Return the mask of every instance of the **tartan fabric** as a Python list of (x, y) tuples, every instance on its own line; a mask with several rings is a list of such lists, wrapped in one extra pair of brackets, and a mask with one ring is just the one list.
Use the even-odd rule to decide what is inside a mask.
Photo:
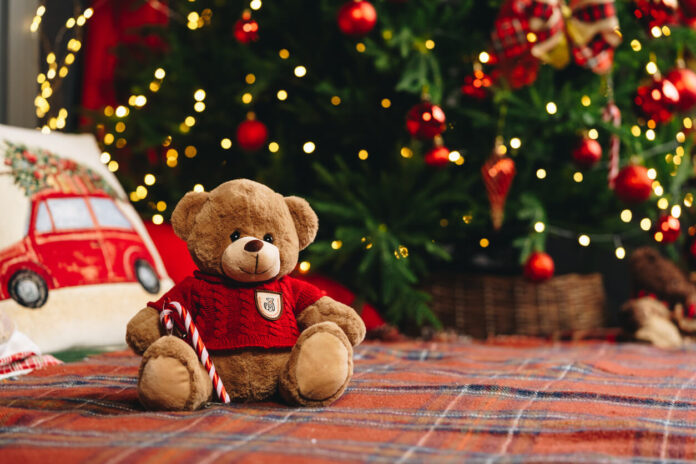
[[(500, 60), (509, 60), (518, 58), (529, 53), (536, 54), (535, 47), (539, 47), (558, 35), (566, 33), (566, 25), (561, 12), (564, 4), (559, 0), (507, 0), (495, 22), (492, 37), (492, 42), (496, 57)], [(605, 31), (593, 37), (588, 43), (577, 43), (572, 40), (572, 54), (577, 64), (599, 73), (606, 72), (613, 62), (613, 45), (604, 37), (604, 33), (614, 31)], [(616, 13), (613, 1), (593, 3), (584, 3), (580, 1), (571, 1), (570, 6), (573, 19), (578, 22), (579, 27), (615, 17)], [(527, 36), (533, 32), (533, 40)]]
[(6, 376), (13, 373), (22, 373), (41, 368), (54, 365), (61, 364), (59, 360), (50, 355), (38, 355), (33, 352), (20, 352), (9, 356), (0, 358), (0, 376)]
[(344, 397), (328, 408), (291, 408), (274, 403), (221, 405), (217, 403), (197, 412), (144, 412), (137, 402), (135, 388), (139, 358), (125, 352), (97, 356), (82, 362), (49, 367), (14, 381), (0, 382), (0, 455), (3, 462), (211, 463), (216, 462), (346, 463), (359, 462), (494, 463), (498, 462), (681, 463), (696, 459), (696, 347), (673, 353), (642, 345), (594, 342), (551, 344), (533, 340), (511, 344), (421, 343), (367, 344), (356, 349), (355, 376)]

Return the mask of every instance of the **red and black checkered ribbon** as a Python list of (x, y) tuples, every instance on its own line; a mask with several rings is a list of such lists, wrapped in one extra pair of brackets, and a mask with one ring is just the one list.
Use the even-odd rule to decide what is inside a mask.
[(613, 62), (613, 51), (620, 41), (614, 0), (571, 0), (568, 6), (561, 0), (509, 0), (503, 6), (495, 23), (492, 38), (493, 47), (497, 58), (501, 61), (519, 59), (528, 53), (542, 60), (546, 60), (546, 54), (556, 46), (563, 46), (564, 40), (567, 37), (574, 60), (579, 65), (590, 69), (597, 73), (608, 72)]

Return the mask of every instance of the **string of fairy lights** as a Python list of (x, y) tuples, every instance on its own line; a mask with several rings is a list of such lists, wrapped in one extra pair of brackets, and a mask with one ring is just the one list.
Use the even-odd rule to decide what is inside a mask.
[[(69, 115), (68, 109), (64, 107), (57, 108), (51, 104), (51, 98), (57, 94), (76, 59), (76, 55), (81, 49), (85, 25), (95, 12), (93, 6), (80, 11), (76, 2), (74, 16), (67, 19), (66, 23), (58, 32), (55, 39), (52, 43), (43, 33), (40, 37), (46, 50), (53, 50), (46, 54), (45, 63), (35, 79), (40, 89), (34, 100), (35, 112), (40, 124), (38, 128), (44, 133), (49, 133), (53, 130), (61, 130), (65, 128), (67, 119)], [(32, 34), (39, 33), (43, 17), (46, 12), (46, 1), (44, 0), (37, 8), (29, 28)], [(72, 35), (65, 45), (65, 49), (58, 50), (68, 33)], [(104, 0), (96, 1), (94, 6), (98, 7)]]
[[(36, 77), (41, 90), (34, 101), (37, 116), (42, 123), (39, 127), (43, 133), (64, 129), (69, 114), (67, 108), (54, 108), (51, 99), (69, 72), (82, 45), (83, 28), (103, 0), (99, 0), (91, 7), (75, 13), (60, 30), (55, 43), (60, 44), (66, 34), (73, 34), (63, 50), (57, 51), (57, 45), (45, 48), (56, 50), (46, 55), (44, 69)], [(117, 172), (120, 164), (109, 154), (108, 147), (123, 148), (129, 143), (123, 135), (130, 112), (145, 107), (149, 101), (146, 94), (135, 94), (130, 96), (126, 105), (106, 106), (103, 111), (105, 116), (117, 119), (112, 132), (105, 132), (100, 140), (105, 148), (99, 160), (112, 172)], [(622, 259), (627, 255), (622, 241), (642, 232), (636, 230), (618, 234), (587, 234), (559, 227), (540, 221), (534, 221), (530, 228), (533, 233), (545, 233), (576, 240), (580, 246), (586, 247), (595, 242), (614, 244), (616, 258)], [(666, 162), (675, 168), (670, 174), (674, 176), (685, 155), (683, 144), (686, 140), (685, 132), (696, 126), (696, 120), (685, 116), (682, 130), (675, 135), (675, 141), (655, 147), (643, 153), (642, 158), (664, 155)], [(213, 13), (209, 8), (191, 12), (184, 18), (159, 0), (147, 0), (150, 6), (165, 13), (170, 19), (185, 23), (189, 30), (194, 31), (210, 24)], [(206, 90), (198, 87), (192, 94), (192, 112), (177, 127), (182, 134), (188, 133), (197, 124), (196, 115), (206, 110)], [(660, 183), (655, 169), (649, 169), (648, 174), (653, 181), (652, 188), (657, 198), (657, 209), (664, 211), (669, 210), (672, 217), (679, 218), (681, 214), (680, 202), (672, 204), (664, 195), (664, 188)], [(147, 173), (142, 182), (129, 195), (131, 202), (145, 201), (149, 194), (148, 188), (157, 182), (155, 174)], [(630, 130), (632, 136), (652, 141), (656, 139), (656, 122), (650, 118), (643, 127), (634, 124)], [(168, 135), (163, 142), (167, 166), (173, 168), (178, 165), (179, 151), (173, 145), (173, 135)], [(651, 219), (634, 217), (633, 211), (626, 208), (618, 213), (623, 223), (637, 222), (641, 230), (649, 231), (653, 225)], [(151, 93), (157, 93), (165, 82), (166, 70), (160, 67), (155, 70), (148, 88)], [(521, 149), (523, 142), (519, 137), (512, 137), (498, 148), (501, 154), (507, 153), (508, 149), (514, 153)], [(30, 26), (31, 33), (38, 33), (46, 8), (45, 0), (37, 9)], [(165, 220), (162, 214), (167, 208), (165, 201), (158, 201), (153, 203), (157, 211), (152, 217), (152, 223), (160, 224)], [(649, 31), (653, 38), (668, 37), (672, 34), (668, 26), (655, 26)], [(655, 57), (651, 56), (644, 68), (649, 76), (660, 75)], [(465, 163), (465, 157), (457, 150), (451, 150), (448, 160), (459, 167)], [(294, 77), (303, 78), (310, 72), (305, 66), (299, 64), (293, 68)], [(307, 140), (302, 145), (302, 152), (312, 154), (317, 148), (315, 141)], [(552, 116), (558, 113), (558, 104), (552, 100), (545, 103), (545, 111)], [(188, 145), (181, 150), (188, 159), (197, 156), (196, 146)], [(287, 89), (278, 89), (275, 96), (279, 102), (285, 102), (290, 96)], [(251, 105), (255, 97), (250, 90), (240, 96), (241, 103)], [(231, 137), (222, 137), (219, 146), (226, 151), (234, 145)], [(279, 142), (271, 140), (266, 145), (270, 153), (279, 153)], [(414, 154), (410, 147), (403, 146), (399, 154), (406, 159), (412, 158)], [(584, 173), (578, 170), (572, 173), (572, 180), (578, 184), (584, 181)], [(693, 195), (687, 192), (681, 200), (685, 207), (693, 206)], [(478, 56), (478, 63), (487, 64), (492, 58), (484, 50)], [(549, 176), (545, 168), (538, 168), (535, 174), (540, 182)], [(436, 44), (431, 38), (419, 45), (425, 50), (433, 50)], [(583, 107), (590, 107), (593, 98), (584, 94), (579, 101)], [(633, 51), (640, 52), (643, 47), (639, 40), (634, 39), (629, 43)], [(262, 0), (251, 0), (248, 8), (258, 11), (262, 6)], [(286, 60), (290, 58), (290, 50), (283, 48), (278, 51), (279, 59)], [(360, 160), (368, 160), (369, 150), (360, 148), (357, 155)], [(586, 131), (589, 138), (595, 140), (600, 136), (596, 127)], [(249, 72), (243, 79), (250, 86), (256, 82), (256, 76)], [(408, 249), (394, 251), (396, 259), (408, 257)], [(337, 94), (329, 99), (333, 106), (341, 106), (342, 100)], [(485, 236), (478, 241), (482, 248), (490, 247), (491, 241)], [(385, 97), (379, 103), (386, 110), (392, 106), (391, 100)], [(357, 52), (364, 53), (367, 47), (359, 40), (355, 46)], [(391, 40), (392, 30), (383, 30), (382, 35), (385, 40)], [(473, 218), (469, 213), (461, 218), (465, 224), (471, 223)], [(309, 271), (309, 263), (305, 261), (300, 264), (300, 271)], [(196, 191), (205, 191), (203, 184), (195, 184), (192, 189)], [(343, 243), (335, 240), (331, 245), (336, 251)], [(445, 228), (449, 222), (443, 218), (439, 224)], [(696, 229), (689, 227), (689, 234), (694, 235)], [(187, 0), (193, 4), (197, 0)]]

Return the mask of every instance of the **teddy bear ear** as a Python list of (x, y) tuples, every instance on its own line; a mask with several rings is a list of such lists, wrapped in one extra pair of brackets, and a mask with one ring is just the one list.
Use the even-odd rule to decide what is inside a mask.
[(301, 250), (305, 248), (314, 241), (318, 230), (318, 217), (306, 200), (302, 198), (294, 196), (285, 197), (285, 201), (291, 213), (298, 236), (300, 249)]
[(191, 232), (197, 215), (200, 210), (207, 199), (209, 194), (206, 192), (188, 192), (177, 204), (171, 216), (171, 221), (173, 229), (176, 235), (186, 241)]

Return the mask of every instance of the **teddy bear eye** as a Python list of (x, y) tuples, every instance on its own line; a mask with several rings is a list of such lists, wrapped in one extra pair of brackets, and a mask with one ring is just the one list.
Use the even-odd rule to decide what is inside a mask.
[(269, 243), (273, 243), (273, 236), (270, 234), (266, 234), (265, 236), (264, 234), (263, 240)]
[(240, 238), (240, 232), (237, 230), (235, 230), (230, 236), (231, 241), (233, 242)]

